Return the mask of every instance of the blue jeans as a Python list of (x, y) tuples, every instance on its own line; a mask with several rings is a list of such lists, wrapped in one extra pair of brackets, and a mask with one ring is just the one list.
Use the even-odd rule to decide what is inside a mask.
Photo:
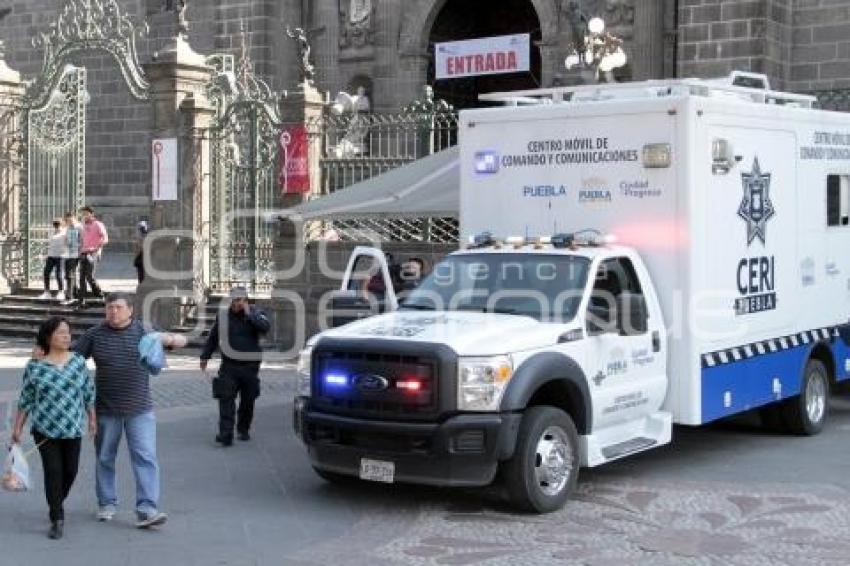
[(126, 433), (128, 447), (136, 483), (136, 512), (147, 513), (156, 512), (160, 491), (159, 468), (156, 455), (156, 420), (153, 411), (129, 417), (97, 414), (96, 452), (97, 456), (96, 475), (96, 492), (99, 506), (117, 505), (115, 462), (122, 433)]

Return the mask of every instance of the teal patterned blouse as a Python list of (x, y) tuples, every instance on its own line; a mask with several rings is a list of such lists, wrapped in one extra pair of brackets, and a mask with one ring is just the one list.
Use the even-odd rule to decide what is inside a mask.
[(28, 414), (32, 424), (32, 429), (49, 438), (62, 439), (82, 437), (85, 411), (93, 406), (95, 397), (94, 382), (87, 368), (85, 359), (76, 352), (62, 368), (58, 367), (44, 360), (31, 360), (24, 369), (22, 389), (17, 407)]

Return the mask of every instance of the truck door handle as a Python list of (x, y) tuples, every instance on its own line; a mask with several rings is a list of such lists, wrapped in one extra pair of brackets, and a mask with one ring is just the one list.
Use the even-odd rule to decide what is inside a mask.
[(826, 273), (829, 275), (836, 275), (840, 273), (840, 271), (837, 267), (835, 263), (834, 262), (826, 265)]
[(652, 332), (652, 346), (653, 352), (658, 353), (661, 349), (661, 344), (660, 335), (658, 331)]

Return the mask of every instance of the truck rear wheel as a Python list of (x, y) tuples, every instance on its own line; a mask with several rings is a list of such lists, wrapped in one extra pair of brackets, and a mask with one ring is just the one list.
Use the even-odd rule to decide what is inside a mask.
[(577, 484), (579, 465), (578, 436), (574, 423), (568, 414), (557, 408), (546, 406), (539, 406), (528, 409), (523, 416), (518, 433), (517, 445), (513, 458), (504, 464), (503, 477), (512, 503), (522, 510), (540, 513), (552, 512), (562, 507)]
[(810, 359), (805, 366), (800, 395), (786, 401), (782, 406), (782, 417), (790, 433), (802, 435), (814, 435), (819, 433), (823, 428), (828, 412), (828, 405), (830, 388), (828, 371), (822, 361), (815, 359)]

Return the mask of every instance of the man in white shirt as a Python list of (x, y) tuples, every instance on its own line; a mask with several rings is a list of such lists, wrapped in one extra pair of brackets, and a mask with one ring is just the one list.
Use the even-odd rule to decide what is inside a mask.
[(53, 222), (54, 231), (48, 242), (47, 256), (43, 274), (44, 286), (44, 291), (39, 298), (45, 300), (51, 299), (50, 286), (50, 276), (55, 270), (55, 276), (58, 288), (57, 300), (61, 301), (65, 301), (63, 278), (63, 258), (67, 256), (67, 242), (62, 220), (56, 218)]

